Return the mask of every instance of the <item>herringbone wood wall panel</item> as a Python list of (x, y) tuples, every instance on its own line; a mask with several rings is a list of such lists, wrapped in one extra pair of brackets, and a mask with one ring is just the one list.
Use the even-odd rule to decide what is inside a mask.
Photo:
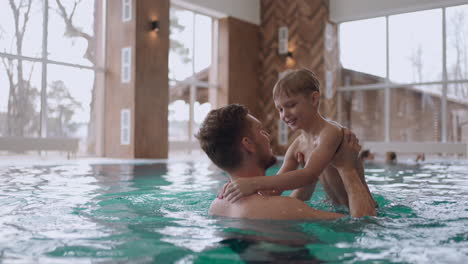
[[(260, 119), (271, 133), (272, 137), (276, 139), (278, 134), (278, 114), (275, 108), (272, 96), (272, 89), (278, 78), (278, 74), (288, 69), (307, 68), (316, 73), (321, 83), (322, 95), (321, 111), (323, 115), (332, 119), (336, 118), (336, 92), (339, 69), (336, 31), (336, 26), (328, 21), (328, 1), (318, 0), (261, 0), (261, 9), (260, 42), (261, 50), (260, 54), (261, 68), (260, 79), (261, 85), (258, 100)], [(288, 59), (283, 55), (278, 55), (278, 29), (282, 26), (288, 26), (289, 49), (293, 54), (293, 59)], [(332, 99), (326, 99), (323, 90), (325, 86), (325, 73), (328, 69), (333, 75)], [(329, 33), (331, 48), (325, 49), (325, 27), (329, 22), (331, 29)], [(272, 142), (273, 148), (277, 154), (284, 154), (287, 146), (280, 146), (276, 140)], [(296, 135), (289, 135), (290, 144)]]

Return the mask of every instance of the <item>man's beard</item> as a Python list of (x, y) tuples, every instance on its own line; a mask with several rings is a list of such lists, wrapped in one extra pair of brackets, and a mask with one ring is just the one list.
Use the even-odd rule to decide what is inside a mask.
[(276, 164), (277, 160), (277, 158), (273, 155), (270, 156), (266, 158), (261, 160), (262, 166), (265, 170)]

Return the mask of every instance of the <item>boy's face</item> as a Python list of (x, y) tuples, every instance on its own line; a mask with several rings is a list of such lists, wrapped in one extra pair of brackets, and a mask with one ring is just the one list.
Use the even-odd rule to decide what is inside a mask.
[(292, 130), (303, 129), (309, 127), (314, 120), (313, 116), (314, 116), (318, 108), (318, 92), (312, 92), (307, 96), (301, 95), (303, 94), (289, 95), (289, 96), (284, 93), (279, 94), (275, 100), (275, 105), (280, 115), (280, 117)]

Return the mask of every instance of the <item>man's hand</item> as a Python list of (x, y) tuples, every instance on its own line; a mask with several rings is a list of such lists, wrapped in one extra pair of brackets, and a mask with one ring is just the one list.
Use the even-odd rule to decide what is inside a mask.
[(305, 167), (305, 158), (303, 153), (302, 152), (298, 152), (295, 154), (297, 163), (303, 168)]
[(343, 137), (341, 145), (337, 153), (333, 156), (332, 164), (335, 168), (340, 169), (354, 168), (357, 161), (359, 151), (360, 151), (361, 147), (359, 144), (359, 142), (354, 133), (353, 133), (348, 129), (345, 128)]
[(241, 198), (252, 194), (256, 192), (257, 191), (255, 187), (255, 180), (249, 179), (250, 178), (245, 179), (241, 178), (243, 179), (236, 179), (229, 183), (224, 192), (223, 197), (227, 199), (228, 201), (233, 203), (240, 199)]

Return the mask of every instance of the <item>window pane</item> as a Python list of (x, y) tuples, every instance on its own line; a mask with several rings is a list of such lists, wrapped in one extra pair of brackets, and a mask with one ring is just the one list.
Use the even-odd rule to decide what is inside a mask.
[[(194, 134), (198, 132), (199, 129), (201, 124), (204, 120), (206, 116), (212, 108), (212, 105), (210, 101), (210, 92), (209, 88), (205, 87), (197, 87), (196, 92), (196, 101), (194, 105), (194, 129), (193, 127)], [(192, 140), (196, 140), (193, 134), (192, 136)]]
[[(7, 62), (6, 58), (0, 58), (0, 112), (2, 117), (0, 117), (0, 125), (4, 126), (5, 124), (4, 120), (6, 120), (6, 114), (8, 110), (8, 98), (11, 87), (7, 73), (4, 63), (5, 62)], [(15, 59), (14, 63), (17, 64), (17, 62)]]
[(369, 19), (343, 23), (340, 26), (340, 58), (344, 68), (356, 71), (370, 74), (382, 77), (385, 77), (386, 73), (386, 29), (385, 18), (375, 18), (373, 19)]
[(378, 76), (358, 71), (343, 68), (341, 72), (341, 86), (358, 86), (365, 85), (380, 84), (385, 83), (385, 77)]
[(442, 13), (441, 9), (435, 9), (426, 11), (389, 16), (389, 41), (390, 63), (390, 80), (394, 82), (410, 83), (415, 82), (442, 81)]
[(341, 93), (341, 117), (342, 125), (350, 128), (360, 140), (367, 141), (383, 141), (385, 136), (384, 115), (384, 100), (385, 92), (381, 88), (380, 90), (368, 90), (344, 92)]
[(169, 141), (183, 141), (188, 140), (189, 111), (190, 85), (186, 84), (172, 82), (170, 85), (170, 89), (169, 112), (168, 116), (169, 124)]
[[(95, 10), (95, 4), (94, 0), (75, 1), (65, 1), (61, 0), (58, 5), (56, 1), (49, 1), (48, 45), (49, 59), (90, 66), (94, 64), (96, 51), (96, 41), (94, 32)], [(75, 2), (78, 3), (75, 10)], [(72, 21), (68, 20), (72, 15)]]
[[(13, 6), (10, 5), (10, 1), (0, 1), (0, 52), (35, 57), (40, 57), (42, 54), (42, 42), (43, 8), (43, 1), (39, 0), (29, 1), (21, 1), (15, 0)], [(16, 30), (15, 23), (15, 19), (19, 24), (18, 30)], [(15, 12), (19, 12), (17, 16), (14, 15)], [(17, 43), (17, 39), (21, 39), (19, 43)], [(24, 2), (21, 6), (20, 2)], [(26, 16), (28, 19), (24, 20)]]
[(87, 148), (88, 126), (90, 118), (90, 106), (92, 95), (92, 91), (94, 84), (94, 71), (90, 70), (54, 65), (48, 65), (48, 72), (47, 103), (47, 114), (48, 118), (47, 123), (47, 137), (61, 137), (80, 138), (80, 148), (78, 152), (85, 153)]
[(442, 85), (420, 85), (416, 86), (404, 86), (397, 88), (391, 89), (390, 126), (390, 137), (391, 141), (411, 141), (415, 142), (428, 141), (440, 141), (441, 135), (441, 105)]
[[(24, 61), (12, 60), (8, 60), (5, 58), (1, 58), (3, 61), (0, 67), (0, 84), (2, 88), (0, 90), (0, 114), (1, 124), (0, 132), (2, 136), (35, 137), (39, 136), (40, 124), (40, 100), (41, 78), (41, 64)], [(22, 78), (19, 78), (19, 72), (22, 72)], [(10, 100), (10, 106), (7, 105)]]
[(447, 42), (447, 72), (449, 80), (468, 80), (468, 5), (461, 6), (458, 6), (446, 9)]
[(193, 36), (194, 24), (194, 12), (174, 8), (170, 8), (170, 40), (169, 63), (169, 79), (183, 80), (193, 75), (193, 44), (194, 40)]
[(455, 142), (468, 142), (468, 83), (464, 83), (462, 84), (452, 84), (448, 85), (447, 100), (447, 137), (448, 141)]
[(212, 41), (212, 21), (210, 17), (198, 14), (195, 14), (195, 28), (196, 32), (194, 41), (195, 41), (194, 45), (195, 49), (194, 56), (194, 64), (195, 72), (199, 72), (209, 67), (211, 63)]

